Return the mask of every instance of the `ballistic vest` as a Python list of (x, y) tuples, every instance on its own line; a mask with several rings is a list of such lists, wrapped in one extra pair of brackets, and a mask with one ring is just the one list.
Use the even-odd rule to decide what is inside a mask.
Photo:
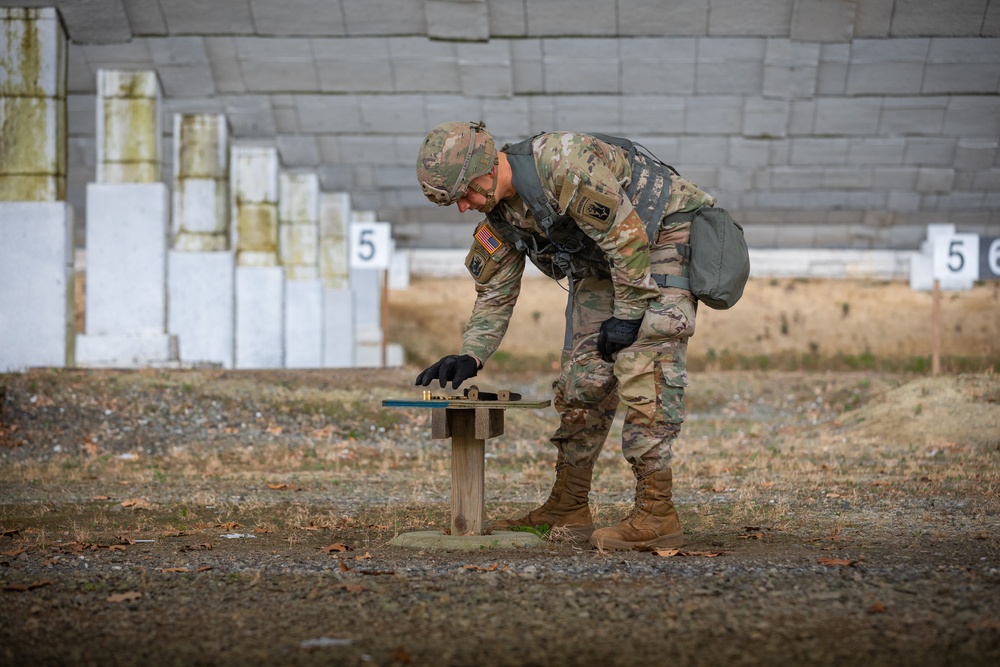
[[(542, 273), (557, 280), (567, 276), (572, 280), (590, 277), (611, 278), (609, 258), (595, 241), (579, 228), (569, 215), (559, 215), (551, 205), (541, 186), (531, 145), (536, 136), (503, 149), (512, 172), (512, 185), (544, 232), (544, 237), (506, 222), (496, 207), (487, 216), (497, 233), (506, 241), (525, 254)], [(650, 242), (654, 239), (669, 198), (672, 168), (639, 151), (631, 140), (595, 133), (589, 135), (626, 150), (633, 175), (626, 192), (640, 218), (645, 221)]]

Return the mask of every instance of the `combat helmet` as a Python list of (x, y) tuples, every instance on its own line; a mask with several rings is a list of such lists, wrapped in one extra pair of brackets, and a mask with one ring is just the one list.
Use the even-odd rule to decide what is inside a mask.
[(428, 134), (419, 150), (416, 168), (417, 178), (426, 197), (432, 202), (441, 206), (449, 205), (462, 198), (470, 188), (487, 198), (484, 212), (491, 210), (496, 204), (494, 196), (497, 184), (497, 175), (494, 171), (492, 186), (488, 191), (470, 181), (490, 172), (499, 163), (493, 139), (483, 122), (447, 122), (439, 125)]

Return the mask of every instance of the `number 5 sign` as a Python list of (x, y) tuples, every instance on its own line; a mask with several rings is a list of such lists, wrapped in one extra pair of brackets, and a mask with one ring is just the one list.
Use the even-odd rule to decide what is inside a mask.
[(351, 268), (380, 269), (386, 269), (390, 266), (391, 243), (391, 223), (377, 222), (357, 222), (350, 225), (350, 241), (349, 248)]
[(972, 282), (979, 279), (980, 267), (979, 236), (975, 234), (954, 234), (940, 236), (935, 239), (933, 251), (933, 275), (935, 279), (944, 281), (955, 280)]

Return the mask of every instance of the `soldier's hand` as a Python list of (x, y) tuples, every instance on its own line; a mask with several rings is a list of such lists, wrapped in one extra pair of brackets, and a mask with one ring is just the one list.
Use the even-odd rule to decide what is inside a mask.
[(477, 359), (469, 355), (448, 355), (424, 370), (417, 376), (415, 384), (427, 386), (436, 378), (439, 382), (441, 387), (445, 387), (446, 381), (453, 381), (452, 388), (457, 389), (460, 384), (466, 380), (477, 375), (479, 364)]
[(624, 320), (613, 317), (602, 323), (597, 343), (597, 347), (602, 359), (609, 362), (613, 361), (613, 355), (632, 344), (636, 340), (642, 322), (642, 318), (635, 320)]

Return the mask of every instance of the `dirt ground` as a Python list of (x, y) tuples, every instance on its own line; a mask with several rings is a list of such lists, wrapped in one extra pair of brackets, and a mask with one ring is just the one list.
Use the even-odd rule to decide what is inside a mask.
[[(392, 296), (390, 339), (404, 344), (412, 364), (403, 369), (322, 371), (227, 371), (215, 369), (100, 371), (38, 369), (0, 377), (0, 660), (9, 665), (628, 665), (658, 663), (689, 665), (986, 665), (1000, 662), (1000, 377), (997, 372), (1000, 305), (993, 285), (945, 297), (944, 375), (928, 375), (930, 298), (897, 284), (784, 281), (752, 283), (745, 300), (728, 314), (703, 310), (693, 348), (687, 422), (675, 448), (675, 495), (688, 543), (677, 553), (603, 552), (547, 539), (538, 549), (449, 552), (402, 549), (388, 544), (399, 533), (446, 527), (450, 520), (450, 453), (447, 441), (431, 439), (427, 410), (381, 408), (382, 399), (419, 396), (412, 383), (422, 361), (455, 350), (472, 299), (468, 281), (424, 281)], [(550, 409), (508, 411), (504, 435), (487, 442), (486, 507), (490, 519), (524, 512), (548, 495), (553, 453), (545, 442), (556, 420)], [(483, 388), (509, 388), (531, 397), (549, 398), (553, 355), (561, 339), (562, 295), (542, 281), (525, 291), (503, 352), (475, 381)], [(598, 524), (611, 525), (630, 508), (634, 482), (614, 443), (621, 438), (618, 421), (595, 471), (592, 505)]]

